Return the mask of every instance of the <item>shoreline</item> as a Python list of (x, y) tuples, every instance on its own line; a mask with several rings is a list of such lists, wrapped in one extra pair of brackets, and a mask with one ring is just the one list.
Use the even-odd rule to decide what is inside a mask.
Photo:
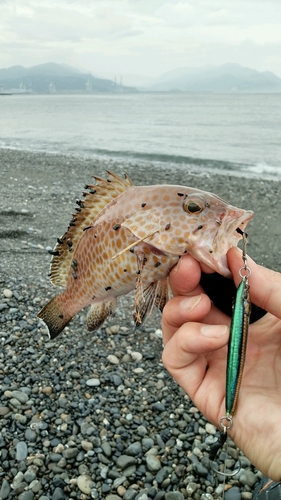
[[(279, 228), (279, 196), (281, 189), (281, 181), (260, 180), (214, 174), (210, 175), (191, 174), (185, 169), (156, 168), (152, 163), (150, 168), (132, 162), (123, 167), (122, 162), (101, 160), (63, 155), (0, 149), (0, 170), (3, 181), (1, 188), (0, 213), (4, 214), (0, 236), (0, 252), (4, 252), (7, 247), (13, 249), (15, 242), (28, 240), (32, 244), (36, 244), (36, 234), (38, 235), (37, 244), (43, 247), (54, 246), (57, 237), (63, 234), (75, 209), (75, 200), (81, 198), (85, 184), (94, 182), (92, 175), (106, 177), (107, 168), (120, 175), (127, 174), (136, 185), (159, 184), (163, 183), (185, 185), (214, 193), (236, 207), (253, 210), (255, 215), (248, 226), (248, 253), (259, 263), (277, 270), (281, 270), (281, 234)], [(33, 233), (24, 234), (27, 225), (32, 221)], [(13, 238), (7, 238), (9, 231), (13, 232)], [(17, 230), (19, 238), (15, 238)], [(26, 212), (24, 217), (22, 211)]]

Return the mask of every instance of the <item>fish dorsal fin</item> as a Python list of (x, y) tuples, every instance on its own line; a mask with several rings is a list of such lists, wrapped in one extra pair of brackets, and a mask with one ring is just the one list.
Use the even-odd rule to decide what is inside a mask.
[(88, 192), (84, 193), (84, 199), (77, 202), (78, 207), (65, 233), (58, 241), (53, 251), (53, 256), (51, 264), (50, 279), (53, 284), (59, 286), (67, 286), (68, 273), (73, 261), (73, 257), (78, 243), (83, 234), (83, 231), (93, 223), (93, 221), (106, 206), (115, 198), (134, 185), (128, 176), (122, 178), (116, 174), (108, 171), (108, 178), (104, 179), (94, 176), (96, 183), (95, 185), (87, 185)]

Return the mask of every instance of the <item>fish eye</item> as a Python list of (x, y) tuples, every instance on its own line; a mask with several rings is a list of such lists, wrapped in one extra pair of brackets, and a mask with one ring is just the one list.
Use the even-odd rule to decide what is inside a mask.
[(186, 199), (183, 205), (183, 208), (185, 212), (192, 214), (198, 214), (203, 211), (206, 205), (206, 204), (203, 199), (197, 200), (190, 200)]
[(189, 199), (188, 195), (184, 200), (183, 205), (183, 210), (188, 213), (191, 214), (198, 214), (202, 212), (208, 205), (208, 204), (205, 199), (202, 195), (198, 193), (191, 195)]
[(192, 201), (190, 201), (186, 206), (188, 212), (191, 213), (200, 213), (203, 209), (203, 207), (202, 207), (196, 203)]

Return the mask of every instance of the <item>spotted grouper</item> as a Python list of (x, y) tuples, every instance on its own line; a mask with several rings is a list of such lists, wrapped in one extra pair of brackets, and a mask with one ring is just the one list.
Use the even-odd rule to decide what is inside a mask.
[(227, 263), (226, 253), (230, 247), (236, 246), (248, 222), (253, 216), (253, 212), (235, 208), (214, 194), (189, 187), (174, 185), (135, 186), (128, 177), (122, 178), (109, 171), (107, 180), (95, 177), (95, 185), (88, 185), (83, 201), (77, 201), (76, 212), (65, 234), (57, 240), (57, 244), (53, 252), (50, 275), (53, 285), (66, 287), (64, 291), (55, 297), (37, 314), (46, 323), (51, 338), (55, 338), (81, 309), (90, 306), (87, 316), (86, 325), (90, 331), (96, 330), (115, 309), (117, 297), (135, 290), (134, 317), (136, 325), (140, 325), (155, 304), (161, 312), (170, 295), (168, 276), (181, 255), (188, 253), (200, 262), (206, 264), (215, 271), (227, 277), (231, 276)]

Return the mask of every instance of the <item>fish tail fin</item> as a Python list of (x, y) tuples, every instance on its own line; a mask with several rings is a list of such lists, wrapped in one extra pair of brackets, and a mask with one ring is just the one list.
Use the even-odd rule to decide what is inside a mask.
[(46, 304), (41, 310), (38, 314), (38, 316), (46, 325), (48, 329), (51, 340), (52, 339), (56, 338), (59, 334), (71, 320), (73, 316), (72, 316), (64, 310), (62, 303), (59, 299), (59, 294)]
[(91, 305), (87, 315), (86, 324), (88, 330), (91, 331), (97, 330), (101, 326), (104, 321), (109, 315), (113, 314), (116, 306), (116, 300), (114, 297), (112, 300), (96, 303)]

